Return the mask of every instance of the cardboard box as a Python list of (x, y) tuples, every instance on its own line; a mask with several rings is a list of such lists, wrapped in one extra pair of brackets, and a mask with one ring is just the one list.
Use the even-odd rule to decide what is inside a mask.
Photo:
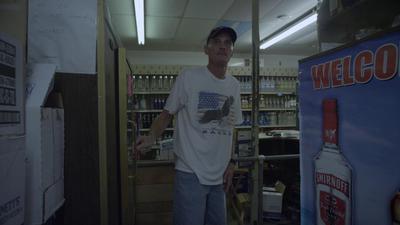
[(7, 225), (24, 224), (25, 182), (25, 136), (20, 136), (18, 137), (0, 137), (0, 179), (1, 183), (0, 188), (0, 225)]
[[(26, 199), (25, 224), (43, 224), (49, 219), (64, 202), (64, 178), (63, 174), (64, 160), (64, 113), (62, 108), (52, 108), (52, 104), (48, 104), (48, 97), (52, 90), (55, 70), (55, 66), (51, 64), (37, 64), (32, 67), (27, 80), (26, 119), (26, 155), (27, 153)], [(53, 103), (55, 107), (63, 104), (58, 103)]]
[(282, 208), (283, 196), (285, 188), (284, 184), (278, 181), (277, 183), (276, 181), (275, 187), (264, 187), (263, 190), (263, 218), (270, 219), (279, 219), (281, 218)]

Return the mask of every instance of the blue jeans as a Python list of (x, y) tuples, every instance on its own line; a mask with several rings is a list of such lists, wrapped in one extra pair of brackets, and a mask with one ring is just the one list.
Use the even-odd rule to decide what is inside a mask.
[(226, 225), (227, 223), (225, 193), (223, 189), (223, 185), (201, 185), (197, 177), (194, 173), (188, 173), (176, 170), (174, 191), (173, 210), (173, 225)]

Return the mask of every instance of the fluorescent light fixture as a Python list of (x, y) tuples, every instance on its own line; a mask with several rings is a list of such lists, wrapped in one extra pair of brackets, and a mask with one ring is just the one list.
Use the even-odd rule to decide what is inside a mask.
[(144, 45), (145, 39), (144, 20), (144, 0), (134, 0), (135, 16), (136, 22), (136, 26), (138, 41), (139, 45)]
[(300, 30), (317, 21), (317, 13), (310, 14), (312, 15), (306, 17), (298, 22), (295, 23), (287, 29), (282, 32), (277, 33), (279, 34), (274, 35), (267, 39), (260, 45), (260, 49), (265, 49), (286, 38), (287, 37)]

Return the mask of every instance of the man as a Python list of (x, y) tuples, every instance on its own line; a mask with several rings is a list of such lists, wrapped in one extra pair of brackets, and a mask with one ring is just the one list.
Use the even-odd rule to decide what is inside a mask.
[(174, 138), (175, 167), (176, 171), (174, 188), (173, 219), (175, 225), (225, 225), (227, 220), (225, 194), (231, 184), (234, 167), (231, 159), (232, 153), (232, 137), (234, 125), (242, 123), (242, 116), (240, 108), (240, 88), (239, 83), (233, 76), (226, 74), (228, 63), (233, 53), (233, 47), (237, 37), (236, 32), (230, 27), (218, 27), (211, 30), (203, 50), (208, 57), (208, 65), (203, 67), (185, 70), (178, 76), (169, 96), (163, 111), (153, 123), (148, 136), (139, 137), (136, 144), (136, 150), (141, 150), (153, 144), (156, 138), (160, 136), (172, 119), (173, 115), (176, 115)]

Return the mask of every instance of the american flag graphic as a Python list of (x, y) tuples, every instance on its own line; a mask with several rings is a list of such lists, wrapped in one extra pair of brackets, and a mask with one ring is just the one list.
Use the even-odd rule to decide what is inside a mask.
[(228, 97), (215, 93), (201, 92), (200, 91), (199, 96), (198, 110), (203, 110), (220, 109), (222, 105), (227, 98)]

